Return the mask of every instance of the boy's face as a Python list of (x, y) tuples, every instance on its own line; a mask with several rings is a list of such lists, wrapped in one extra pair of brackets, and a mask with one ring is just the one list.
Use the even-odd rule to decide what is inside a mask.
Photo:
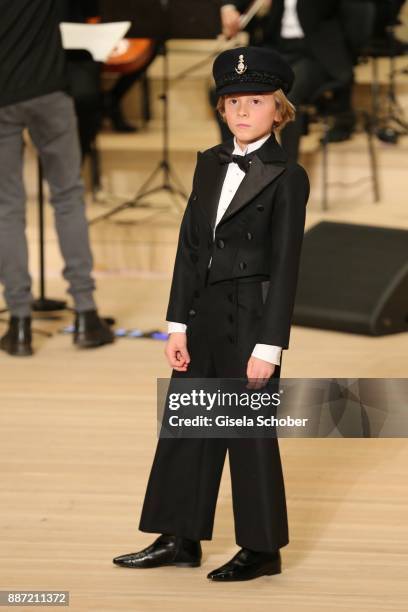
[(225, 118), (229, 128), (236, 137), (239, 143), (246, 144), (256, 140), (271, 132), (274, 121), (280, 121), (279, 113), (273, 92), (262, 93), (228, 94), (225, 98)]

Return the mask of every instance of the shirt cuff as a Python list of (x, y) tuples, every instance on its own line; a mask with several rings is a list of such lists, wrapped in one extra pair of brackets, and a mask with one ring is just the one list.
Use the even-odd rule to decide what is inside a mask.
[(187, 328), (187, 325), (182, 323), (174, 322), (168, 322), (168, 334), (175, 332), (181, 332), (185, 333)]
[(281, 356), (282, 348), (277, 346), (265, 344), (261, 344), (257, 343), (252, 352), (252, 356), (274, 364), (276, 365), (280, 365), (280, 360)]

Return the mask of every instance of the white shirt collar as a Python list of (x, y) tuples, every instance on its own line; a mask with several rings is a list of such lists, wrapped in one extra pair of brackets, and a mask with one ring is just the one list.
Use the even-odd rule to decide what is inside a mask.
[(268, 134), (261, 138), (253, 142), (249, 143), (245, 150), (243, 152), (237, 143), (235, 135), (234, 137), (234, 149), (233, 154), (240, 155), (244, 155), (252, 152), (261, 147), (271, 135), (271, 133), (268, 133)]

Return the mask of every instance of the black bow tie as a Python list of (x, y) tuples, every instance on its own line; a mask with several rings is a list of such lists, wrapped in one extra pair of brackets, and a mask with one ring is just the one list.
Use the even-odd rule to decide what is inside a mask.
[(253, 156), (253, 154), (240, 155), (232, 154), (227, 150), (222, 147), (218, 152), (218, 156), (221, 164), (223, 164), (232, 162), (237, 164), (240, 168), (245, 173), (249, 170), (250, 166)]

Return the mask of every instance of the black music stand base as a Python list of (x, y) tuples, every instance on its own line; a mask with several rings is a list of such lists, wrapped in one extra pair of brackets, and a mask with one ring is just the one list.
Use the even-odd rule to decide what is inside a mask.
[(32, 306), (32, 311), (37, 312), (49, 312), (65, 310), (67, 309), (67, 305), (66, 301), (53, 299), (41, 297), (33, 301)]
[[(161, 160), (157, 166), (136, 194), (134, 198), (115, 207), (108, 212), (97, 217), (89, 221), (89, 225), (108, 218), (123, 210), (135, 208), (154, 208), (149, 204), (141, 201), (148, 196), (162, 192), (168, 193), (173, 201), (180, 214), (184, 209), (177, 198), (181, 198), (187, 200), (187, 195), (179, 181), (170, 166), (167, 160)], [(158, 206), (154, 206), (155, 211), (148, 217), (149, 219), (161, 213), (163, 209), (168, 210), (172, 210), (171, 206), (167, 205), (162, 207)], [(156, 177), (162, 171), (164, 175), (162, 184), (155, 187), (147, 188), (152, 184)], [(125, 223), (136, 223), (134, 222), (126, 221)], [(146, 221), (145, 217), (142, 221)]]

